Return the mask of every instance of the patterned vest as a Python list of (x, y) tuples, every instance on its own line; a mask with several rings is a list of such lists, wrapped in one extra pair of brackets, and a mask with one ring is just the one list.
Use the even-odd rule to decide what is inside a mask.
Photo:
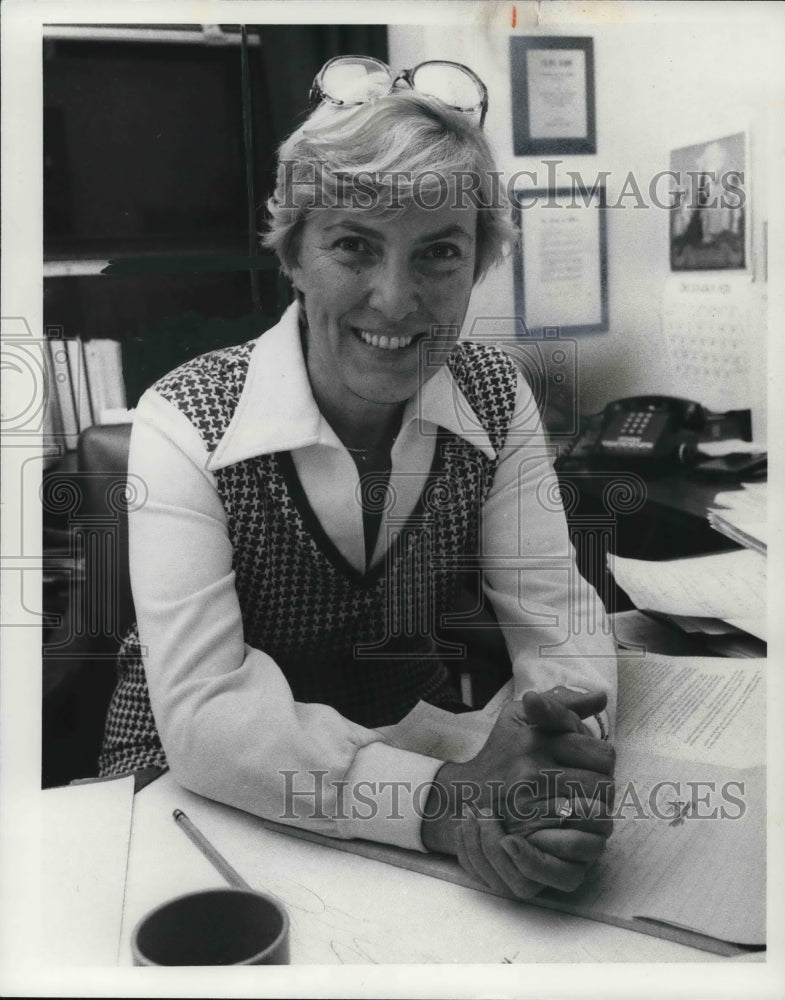
[[(262, 455), (216, 471), (216, 485), (225, 508), (246, 644), (269, 653), (282, 669), (297, 701), (327, 703), (351, 720), (373, 728), (400, 720), (420, 699), (439, 702), (449, 681), (446, 665), (457, 647), (439, 635), (446, 616), (456, 609), (456, 596), (465, 573), (479, 551), (481, 509), (493, 482), (497, 463), (460, 436), (442, 430), (437, 439), (434, 461), (415, 509), (403, 523), (394, 523), (394, 502), (388, 527), (388, 553), (364, 575), (348, 564), (327, 536), (308, 503), (289, 453)], [(229, 425), (243, 389), (254, 342), (200, 356), (163, 378), (154, 387), (195, 425), (208, 451), (213, 451)], [(516, 366), (497, 348), (461, 342), (447, 361), (452, 374), (486, 431), (496, 453), (503, 447), (516, 401)], [(122, 676), (110, 713), (108, 735), (120, 695)], [(394, 483), (377, 500), (390, 504)]]

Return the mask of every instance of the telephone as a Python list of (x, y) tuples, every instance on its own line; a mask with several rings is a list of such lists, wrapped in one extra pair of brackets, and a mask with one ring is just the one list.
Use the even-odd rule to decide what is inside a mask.
[(653, 395), (644, 395), (613, 401), (600, 413), (588, 418), (581, 434), (574, 444), (559, 456), (556, 463), (558, 470), (579, 467), (612, 467), (621, 465), (634, 468), (644, 468), (648, 472), (692, 464), (697, 454), (697, 439), (706, 422), (706, 412), (700, 404), (681, 398)]

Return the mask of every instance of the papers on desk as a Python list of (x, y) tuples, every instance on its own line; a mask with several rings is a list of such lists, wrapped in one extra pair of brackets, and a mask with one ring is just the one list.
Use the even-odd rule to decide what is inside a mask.
[[(765, 731), (764, 662), (694, 657), (632, 656), (620, 659), (615, 822), (609, 845), (581, 888), (572, 893), (546, 892), (533, 901), (537, 905), (621, 926), (725, 955), (738, 953), (740, 945), (759, 946), (765, 944)], [(403, 722), (386, 730), (389, 739), (407, 750), (445, 749), (450, 745), (463, 755), (483, 728), (489, 733), (496, 710), (455, 715), (421, 703)], [(337, 840), (261, 821), (282, 833), (442, 879), (489, 891), (473, 882), (453, 859), (403, 850), (378, 843)], [(464, 725), (473, 733), (465, 738)]]
[[(615, 831), (604, 854), (580, 889), (570, 894), (546, 892), (535, 903), (727, 953), (720, 942), (759, 946), (765, 942), (765, 705), (762, 661), (652, 656), (620, 658), (617, 746), (617, 790)], [(417, 750), (418, 738), (407, 744), (405, 736), (420, 726), (426, 740), (436, 732), (446, 745), (447, 713), (422, 704), (394, 730), (399, 746)], [(451, 728), (459, 733), (464, 715), (451, 715)], [(430, 857), (417, 858), (421, 871), (430, 871)], [(483, 713), (475, 712), (470, 727), (479, 728)]]
[[(761, 661), (653, 657), (637, 660), (631, 657), (620, 660), (617, 748), (617, 812), (627, 796), (623, 819), (617, 821), (608, 848), (579, 891), (570, 895), (570, 911), (592, 916), (606, 914), (630, 921), (632, 925), (659, 922), (691, 930), (713, 939), (756, 946), (765, 943), (765, 696)], [(655, 802), (657, 815), (650, 815)]]
[(766, 639), (766, 558), (750, 549), (684, 559), (659, 562), (630, 559), (608, 554), (608, 565), (617, 583), (639, 609), (684, 616), (719, 619), (762, 639)]
[(767, 484), (745, 484), (743, 490), (724, 492), (716, 495), (714, 503), (718, 506), (708, 511), (709, 524), (716, 530), (739, 544), (763, 554), (767, 553)]

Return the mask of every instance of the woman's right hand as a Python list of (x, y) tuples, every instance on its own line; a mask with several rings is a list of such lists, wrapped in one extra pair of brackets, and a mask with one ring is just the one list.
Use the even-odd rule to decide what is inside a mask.
[[(590, 735), (579, 719), (602, 710), (605, 700), (603, 694), (581, 694), (560, 689), (542, 694), (528, 693), (523, 700), (505, 706), (484, 747), (476, 757), (463, 764), (445, 763), (438, 773), (427, 802), (422, 825), (422, 840), (427, 849), (456, 855), (464, 868), (496, 891), (508, 891), (521, 898), (531, 898), (548, 885), (568, 892), (579, 885), (590, 865), (599, 856), (613, 827), (606, 808), (612, 804), (615, 755), (611, 745)], [(563, 819), (556, 811), (557, 805), (572, 804), (574, 817)]]

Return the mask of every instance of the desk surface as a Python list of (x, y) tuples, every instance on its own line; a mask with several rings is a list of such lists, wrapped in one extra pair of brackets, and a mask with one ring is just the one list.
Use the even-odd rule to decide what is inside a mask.
[(130, 964), (130, 937), (135, 924), (151, 907), (184, 892), (223, 885), (222, 879), (173, 822), (172, 809), (183, 808), (198, 827), (254, 888), (273, 893), (285, 903), (292, 921), (291, 955), (293, 964), (462, 963), (593, 962), (717, 962), (715, 955), (594, 921), (519, 903), (267, 830), (255, 817), (183, 791), (168, 773), (135, 796), (120, 955), (120, 964)]

